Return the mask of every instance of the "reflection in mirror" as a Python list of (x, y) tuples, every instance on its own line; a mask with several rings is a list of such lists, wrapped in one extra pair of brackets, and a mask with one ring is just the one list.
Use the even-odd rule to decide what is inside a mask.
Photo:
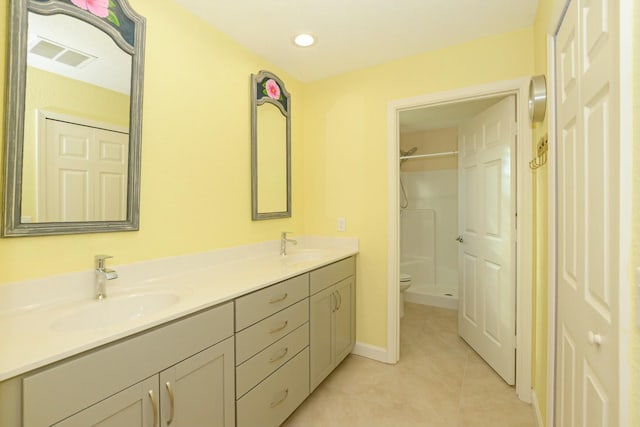
[(69, 16), (59, 14), (46, 16), (28, 12), (27, 65), (22, 183), (21, 222), (121, 221), (126, 219), (128, 139), (131, 69), (131, 56), (120, 49), (107, 34), (92, 26)]
[(285, 211), (287, 206), (286, 163), (287, 154), (286, 145), (286, 119), (275, 105), (266, 103), (258, 108), (257, 117), (257, 168), (259, 172), (257, 185), (260, 190), (258, 196), (258, 212), (272, 212)]
[(262, 71), (257, 75), (252, 75), (252, 220), (291, 217), (290, 144), (290, 95), (286, 90), (282, 81), (275, 75), (266, 71)]
[(112, 0), (102, 9), (96, 6), (84, 11), (82, 2), (67, 0), (16, 0), (11, 3), (9, 42), (11, 67), (9, 71), (5, 139), (3, 236), (15, 236), (137, 230), (139, 222), (139, 190), (142, 78), (144, 47), (144, 19), (135, 13), (125, 0)]

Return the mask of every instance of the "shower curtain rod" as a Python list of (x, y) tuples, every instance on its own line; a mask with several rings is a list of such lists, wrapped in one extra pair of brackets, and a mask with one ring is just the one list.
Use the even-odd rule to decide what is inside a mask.
[(451, 152), (446, 152), (427, 154), (418, 155), (402, 156), (401, 155), (400, 160), (411, 159), (423, 158), (438, 157), (456, 155), (460, 152), (456, 151), (449, 151)]

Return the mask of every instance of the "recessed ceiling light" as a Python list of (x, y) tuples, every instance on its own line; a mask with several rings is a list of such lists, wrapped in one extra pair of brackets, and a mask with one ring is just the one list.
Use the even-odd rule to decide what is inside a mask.
[(293, 41), (297, 46), (304, 47), (308, 47), (314, 44), (315, 42), (315, 37), (309, 34), (300, 34), (296, 36), (295, 36)]

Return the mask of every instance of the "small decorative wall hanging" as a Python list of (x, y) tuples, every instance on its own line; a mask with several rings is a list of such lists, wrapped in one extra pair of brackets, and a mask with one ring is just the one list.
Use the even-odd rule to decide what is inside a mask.
[(532, 170), (535, 170), (546, 164), (547, 160), (548, 144), (548, 136), (546, 133), (540, 140), (537, 145), (537, 155), (534, 159), (529, 162), (529, 165)]

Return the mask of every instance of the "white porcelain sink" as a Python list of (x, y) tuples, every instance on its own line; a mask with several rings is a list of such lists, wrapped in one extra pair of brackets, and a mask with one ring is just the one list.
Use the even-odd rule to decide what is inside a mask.
[(289, 264), (293, 264), (307, 262), (311, 262), (327, 257), (330, 253), (330, 251), (325, 249), (300, 249), (296, 250), (292, 250), (287, 253), (287, 255), (281, 258), (283, 262)]
[(167, 293), (151, 293), (149, 294), (139, 294), (110, 298), (99, 301), (92, 301), (81, 308), (59, 318), (52, 323), (51, 327), (56, 330), (86, 330), (106, 328), (124, 322), (147, 316), (162, 310), (176, 303), (179, 299), (178, 295)]

